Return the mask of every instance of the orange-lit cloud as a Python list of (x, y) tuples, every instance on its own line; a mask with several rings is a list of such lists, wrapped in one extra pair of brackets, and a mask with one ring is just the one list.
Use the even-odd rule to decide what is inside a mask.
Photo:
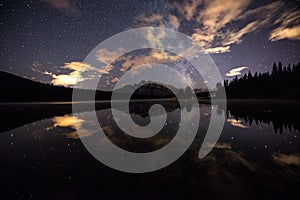
[(238, 44), (242, 42), (242, 39), (241, 39), (244, 35), (254, 31), (260, 26), (258, 26), (258, 22), (255, 21), (248, 24), (240, 30), (236, 32), (229, 32), (223, 40), (222, 43), (224, 45)]
[(162, 30), (155, 32), (154, 31), (152, 28), (148, 28), (145, 37), (151, 46), (158, 48), (163, 48), (163, 46), (161, 42), (161, 40), (163, 40), (167, 35), (165, 31), (163, 30)]
[(178, 19), (175, 15), (169, 15), (168, 19), (169, 19), (170, 24), (176, 29), (178, 29), (180, 25), (180, 23)]
[(80, 13), (79, 10), (79, 9), (76, 5), (72, 0), (41, 0), (42, 2), (46, 2), (47, 4), (55, 9), (57, 9), (64, 12), (69, 13), (67, 14), (78, 15)]
[(280, 18), (275, 21), (276, 24), (280, 24), (280, 26), (273, 30), (270, 34), (269, 40), (273, 41), (285, 39), (300, 40), (300, 11), (285, 11)]
[(99, 49), (98, 51), (97, 49), (96, 56), (97, 60), (103, 63), (108, 65), (114, 62), (115, 61), (114, 58), (118, 58), (121, 54), (122, 56), (125, 50), (123, 49), (119, 49), (116, 51), (112, 51), (105, 49)]
[(273, 30), (270, 35), (270, 40), (273, 41), (285, 39), (300, 40), (300, 25), (297, 26), (289, 28), (285, 27), (280, 27)]
[(94, 67), (88, 64), (80, 62), (73, 62), (69, 63), (65, 63), (65, 65), (60, 68), (64, 69), (71, 70), (71, 72), (65, 74), (61, 74), (57, 75), (51, 72), (44, 72), (44, 74), (52, 76), (52, 80), (51, 83), (55, 85), (69, 86), (73, 86), (79, 83), (89, 79), (89, 78), (83, 76), (83, 73), (87, 71), (98, 71), (99, 73), (99, 69), (97, 69)]
[[(223, 30), (229, 23), (233, 21), (242, 14), (244, 9), (249, 5), (250, 1), (229, 0), (225, 3), (221, 0), (201, 0), (203, 1), (195, 0), (190, 1), (192, 2), (187, 2), (179, 4), (176, 4), (176, 8), (181, 12), (188, 21), (192, 20), (196, 21), (200, 28), (195, 28), (191, 36), (194, 40), (198, 42), (204, 49), (205, 53), (213, 54), (218, 53), (225, 53), (230, 51), (230, 44), (241, 42), (241, 37), (249, 31), (252, 31), (248, 25), (243, 29), (239, 33), (238, 29), (237, 31), (229, 30), (225, 31)], [(226, 39), (229, 41), (224, 42)], [(212, 45), (217, 42), (218, 44)], [(226, 38), (230, 38), (229, 40)]]
[[(180, 59), (180, 55), (171, 55), (167, 52), (162, 49), (155, 49), (151, 50), (151, 52), (146, 55), (140, 55), (134, 56), (129, 54), (129, 55), (124, 54), (125, 49), (119, 49), (116, 51), (110, 51), (106, 49), (101, 49), (97, 51), (96, 56), (97, 60), (108, 65), (102, 70), (97, 70), (104, 74), (108, 74), (115, 68), (111, 63), (118, 61), (122, 62), (121, 66), (120, 71), (125, 72), (131, 69), (134, 69), (133, 72), (137, 72), (141, 65), (153, 63), (165, 63), (172, 62), (176, 61)], [(153, 45), (158, 47), (162, 46), (161, 41), (165, 36), (165, 32), (163, 31), (156, 34), (149, 30), (146, 35), (147, 41)], [(116, 78), (111, 81), (112, 82), (116, 82)]]
[(197, 20), (198, 22), (203, 24), (204, 25), (204, 29), (208, 31), (209, 32), (215, 32), (219, 30), (238, 17), (249, 4), (251, 2), (248, 0), (227, 0), (225, 4), (223, 0), (207, 0), (203, 2), (205, 2), (204, 9), (203, 9), (198, 13)]
[(162, 50), (159, 50), (153, 49), (150, 53), (149, 55), (133, 56), (122, 57), (124, 61), (121, 67), (121, 71), (125, 72), (131, 69), (139, 70), (137, 69), (140, 68), (141, 65), (155, 63), (165, 63), (172, 62), (176, 61), (180, 59), (180, 56), (176, 55), (171, 55), (168, 53)]
[(236, 75), (241, 75), (241, 72), (249, 67), (244, 66), (240, 66), (242, 67), (239, 67), (232, 69), (227, 73), (225, 74), (227, 77), (238, 76)]
[[(231, 45), (242, 43), (244, 35), (258, 31), (263, 27), (281, 24), (278, 28), (274, 29), (270, 35), (270, 40), (274, 41), (286, 38), (291, 39), (299, 39), (299, 12), (297, 11), (284, 13), (281, 1), (271, 2), (273, 3), (250, 9), (248, 8), (252, 0), (228, 0), (225, 4), (223, 0), (186, 0), (188, 1), (175, 2), (172, 7), (176, 9), (177, 13), (176, 18), (169, 17), (168, 21), (172, 23), (175, 30), (178, 26), (176, 22), (183, 17), (189, 24), (190, 22), (194, 30), (191, 34), (191, 38), (198, 42), (204, 49), (205, 53), (213, 54), (230, 52)], [(147, 21), (147, 16), (142, 20), (149, 23), (154, 21), (159, 22), (159, 26), (166, 25), (163, 15), (159, 14), (155, 14), (154, 16), (149, 15), (149, 19)], [(276, 16), (280, 15), (280, 13), (283, 13), (281, 18), (276, 20)], [(233, 28), (232, 23), (237, 23), (239, 24)], [(294, 24), (297, 19), (298, 23)]]
[(99, 72), (102, 74), (108, 74), (114, 69), (114, 65), (113, 67), (112, 63), (122, 59), (124, 54), (125, 50), (120, 48), (116, 51), (112, 51), (105, 49), (99, 49), (96, 53), (96, 59), (101, 62), (107, 65), (103, 68), (105, 69), (99, 69)]

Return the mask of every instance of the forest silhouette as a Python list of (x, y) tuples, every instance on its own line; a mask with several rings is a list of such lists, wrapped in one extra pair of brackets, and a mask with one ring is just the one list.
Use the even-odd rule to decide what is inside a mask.
[[(216, 97), (220, 96), (221, 91), (220, 88), (225, 87), (227, 99), (243, 99), (247, 98), (260, 99), (300, 99), (300, 63), (283, 67), (281, 62), (273, 64), (272, 72), (258, 73), (252, 74), (251, 71), (240, 77), (236, 76), (232, 81), (226, 80), (222, 83), (217, 83), (216, 88)], [(95, 100), (111, 100), (111, 91), (103, 91), (97, 90), (96, 92), (91, 90), (77, 89), (70, 88), (37, 82), (10, 74), (4, 72), (0, 72), (0, 88), (2, 93), (0, 101), (3, 102), (26, 102), (49, 101), (72, 101), (72, 94), (74, 89), (83, 96), (90, 96), (91, 93), (95, 93)], [(132, 97), (134, 99), (169, 98), (176, 97), (173, 93), (165, 87), (153, 83), (149, 83), (139, 88)], [(208, 91), (195, 89), (195, 92), (198, 98), (210, 98)], [(191, 87), (184, 90), (181, 89), (177, 91), (183, 93), (187, 96), (192, 92)]]
[(255, 72), (254, 76), (250, 71), (239, 78), (237, 76), (230, 82), (226, 79), (223, 84), (219, 83), (216, 85), (217, 89), (225, 87), (227, 98), (255, 98), (259, 99), (264, 98), (264, 99), (268, 98), (273, 99), (273, 98), (282, 99), (296, 99), (300, 98), (300, 63), (292, 65), (283, 66), (281, 62), (273, 64), (272, 72), (259, 73)]

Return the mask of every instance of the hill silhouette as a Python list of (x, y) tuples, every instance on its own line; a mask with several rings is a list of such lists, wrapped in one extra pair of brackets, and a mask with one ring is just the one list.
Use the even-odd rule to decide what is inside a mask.
[[(71, 88), (62, 86), (55, 86), (55, 85), (38, 82), (4, 72), (0, 72), (0, 91), (2, 92), (0, 102), (42, 102), (65, 101), (72, 101), (72, 96), (73, 90), (77, 90), (76, 92), (80, 94), (82, 97), (87, 96), (91, 96), (90, 94), (96, 92), (91, 90)], [(131, 99), (144, 99), (167, 98), (171, 98), (175, 95), (167, 88), (161, 85), (149, 82), (141, 84), (131, 97)], [(95, 100), (111, 100), (112, 91), (103, 91), (97, 90)], [(116, 91), (121, 93), (125, 92), (126, 94), (128, 85)], [(81, 99), (84, 100), (91, 100), (89, 99)]]
[[(28, 101), (32, 102), (59, 101), (72, 101), (72, 96), (73, 88), (71, 88), (60, 86), (55, 86), (51, 84), (47, 84), (39, 82), (34, 81), (4, 72), (0, 72), (0, 86), (1, 96), (0, 101), (3, 102), (28, 102)], [(96, 100), (109, 100), (111, 97), (111, 92), (105, 91), (96, 91)], [(76, 89), (79, 92), (84, 96), (85, 94), (93, 92), (92, 90)]]
[[(278, 64), (274, 62), (272, 72), (260, 73), (255, 72), (254, 76), (250, 71), (239, 79), (237, 76), (230, 82), (226, 79), (223, 84), (219, 83), (216, 86), (217, 90), (222, 87), (225, 87), (227, 99), (242, 99), (246, 98), (269, 99), (275, 98), (280, 99), (300, 99), (300, 63), (292, 66), (290, 65), (283, 67), (280, 61)], [(38, 82), (4, 72), (0, 72), (0, 87), (1, 95), (0, 102), (41, 102), (64, 101), (72, 101), (72, 94), (74, 90), (83, 97), (96, 93), (95, 100), (111, 100), (112, 91), (95, 91), (84, 89), (76, 89)], [(138, 88), (131, 97), (131, 99), (149, 99), (174, 98), (175, 96), (171, 90), (164, 86), (149, 82), (140, 83)], [(180, 93), (188, 98), (192, 92), (192, 88), (188, 88), (184, 89), (174, 89), (178, 94)], [(195, 90), (196, 94), (198, 98), (205, 98), (209, 99), (209, 92), (204, 90), (200, 91)], [(114, 92), (126, 93), (131, 86), (125, 86)], [(216, 94), (218, 98), (218, 90)], [(84, 100), (91, 100), (89, 99), (81, 99)]]

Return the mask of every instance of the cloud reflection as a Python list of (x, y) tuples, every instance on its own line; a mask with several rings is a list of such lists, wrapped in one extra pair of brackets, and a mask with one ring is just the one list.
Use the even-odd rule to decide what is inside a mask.
[(274, 153), (272, 156), (273, 160), (277, 163), (283, 165), (290, 165), (299, 166), (300, 168), (300, 154), (288, 154), (278, 153)]
[(227, 120), (232, 126), (240, 128), (248, 128), (248, 126), (247, 126), (241, 123), (243, 122), (241, 120), (231, 119), (227, 119)]
[(71, 128), (72, 130), (71, 132), (65, 133), (66, 137), (72, 139), (79, 139), (79, 136), (77, 130), (81, 133), (80, 137), (86, 137), (91, 135), (92, 133), (93, 135), (93, 131), (83, 128), (84, 123), (86, 123), (86, 121), (75, 116), (70, 115), (67, 115), (63, 116), (58, 116), (53, 118), (53, 123), (54, 121), (53, 128), (60, 127), (64, 127)]

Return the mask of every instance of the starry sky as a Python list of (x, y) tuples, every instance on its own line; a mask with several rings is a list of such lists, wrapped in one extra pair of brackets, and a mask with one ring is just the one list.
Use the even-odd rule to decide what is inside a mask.
[[(270, 71), (273, 63), (280, 61), (285, 65), (300, 62), (300, 0), (280, 0), (276, 1), (264, 0), (193, 0), (185, 1), (163, 0), (104, 0), (100, 1), (78, 0), (32, 0), (30, 1), (0, 1), (0, 70), (8, 72), (35, 80), (60, 85), (71, 86), (77, 83), (73, 78), (80, 77), (79, 81), (84, 81), (83, 73), (89, 69), (94, 70), (90, 65), (79, 65), (92, 49), (105, 39), (123, 31), (146, 26), (154, 26), (170, 28), (186, 34), (201, 45), (214, 61), (224, 78), (231, 78), (232, 74), (243, 74), (248, 70), (260, 72)], [(112, 78), (110, 82), (117, 82), (116, 78)], [(109, 74), (114, 70), (108, 70)]]

